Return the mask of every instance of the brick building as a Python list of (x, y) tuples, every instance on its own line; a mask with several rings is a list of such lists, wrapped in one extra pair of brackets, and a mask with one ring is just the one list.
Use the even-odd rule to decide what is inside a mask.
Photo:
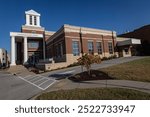
[(67, 25), (65, 24), (53, 35), (46, 41), (46, 46), (47, 50), (46, 50), (48, 59), (49, 58), (53, 58), (55, 62), (65, 62), (72, 63), (76, 61), (82, 54), (83, 53), (87, 53), (97, 55), (95, 54), (100, 55), (101, 59), (103, 57), (107, 57), (112, 56), (116, 54), (114, 49), (116, 45), (116, 32), (114, 31), (110, 31), (95, 29), (82, 27)]
[[(133, 44), (133, 39), (123, 38), (125, 39), (117, 39), (116, 32), (114, 31), (103, 30), (97, 29), (74, 26), (64, 24), (58, 31), (54, 32), (50, 31), (46, 31), (44, 27), (41, 27), (40, 22), (40, 17), (41, 15), (33, 10), (30, 10), (25, 12), (26, 20), (26, 24), (21, 26), (21, 32), (10, 32), (11, 42), (11, 65), (26, 64), (35, 64), (39, 67), (41, 67), (45, 69), (53, 69), (61, 67), (64, 67), (77, 61), (77, 57), (78, 59), (83, 53), (87, 53), (91, 54), (98, 55), (102, 58), (105, 57), (116, 56), (120, 56), (118, 55), (125, 56), (127, 53), (128, 57), (132, 53), (128, 52), (126, 52), (131, 50), (130, 49), (131, 45), (135, 44), (139, 44), (138, 40), (134, 39), (134, 43)], [(124, 52), (124, 49), (127, 49), (125, 54), (118, 54)]]

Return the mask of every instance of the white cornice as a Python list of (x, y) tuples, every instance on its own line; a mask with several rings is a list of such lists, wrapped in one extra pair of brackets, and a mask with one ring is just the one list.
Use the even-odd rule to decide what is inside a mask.
[(31, 9), (32, 10), (25, 11), (25, 14), (28, 15), (40, 16), (40, 14), (35, 11)]
[(89, 34), (94, 34), (103, 35), (107, 36), (105, 35), (112, 36), (113, 33), (113, 36), (116, 36), (116, 32), (114, 31), (103, 30), (91, 28), (82, 27), (69, 25), (67, 24), (65, 24), (64, 27), (65, 32), (75, 32), (80, 33), (80, 32), (84, 34), (88, 33)]
[(26, 33), (14, 32), (10, 32), (10, 36), (14, 37), (12, 36), (17, 37), (32, 37), (43, 38), (43, 36), (44, 35), (40, 34)]
[(110, 31), (97, 29), (89, 28), (82, 27), (67, 25), (69, 24), (64, 24), (57, 32), (48, 39), (46, 43), (48, 44), (50, 42), (64, 32), (73, 32), (80, 33), (80, 32), (84, 34), (94, 34), (106, 36), (112, 36), (116, 37), (116, 32), (114, 31)]

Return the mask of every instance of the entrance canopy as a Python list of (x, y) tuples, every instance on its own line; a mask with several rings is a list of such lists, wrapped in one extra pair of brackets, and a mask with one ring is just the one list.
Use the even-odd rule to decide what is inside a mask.
[(136, 45), (141, 44), (141, 40), (140, 39), (130, 38), (123, 38), (117, 37), (117, 46), (121, 46), (132, 45)]

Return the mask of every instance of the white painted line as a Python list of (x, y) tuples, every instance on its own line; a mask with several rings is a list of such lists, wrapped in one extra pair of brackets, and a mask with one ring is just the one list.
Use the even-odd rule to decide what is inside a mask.
[(53, 82), (45, 88), (43, 89), (45, 90), (56, 82), (55, 80), (54, 82)]
[(38, 85), (39, 86), (40, 86), (45, 83), (49, 81), (50, 80), (47, 80)]
[(49, 78), (41, 75), (36, 75), (42, 77), (49, 80)]
[(23, 78), (19, 76), (18, 77), (23, 80), (36, 87), (42, 90), (46, 90), (42, 88), (37, 85), (35, 85), (35, 84), (30, 82), (27, 80), (26, 80)]
[(32, 83), (34, 83), (38, 82), (46, 78), (42, 78), (34, 82)]
[[(48, 77), (43, 77), (49, 80), (56, 81), (56, 80), (51, 77), (47, 78)], [(51, 78), (51, 79), (50, 80), (50, 78)]]
[(37, 79), (37, 78), (41, 78), (38, 76), (35, 77), (28, 80), (28, 81), (32, 82), (33, 81)]
[(22, 78), (27, 78), (32, 76), (33, 75), (28, 75)]

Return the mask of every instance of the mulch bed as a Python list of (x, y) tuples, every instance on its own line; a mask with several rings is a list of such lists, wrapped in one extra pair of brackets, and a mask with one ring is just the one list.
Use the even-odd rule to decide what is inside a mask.
[(91, 70), (91, 75), (90, 75), (86, 72), (80, 73), (75, 75), (68, 78), (69, 79), (75, 82), (87, 81), (94, 80), (104, 80), (108, 79), (106, 80), (113, 79), (112, 77), (108, 76), (109, 75), (105, 73), (97, 70)]

